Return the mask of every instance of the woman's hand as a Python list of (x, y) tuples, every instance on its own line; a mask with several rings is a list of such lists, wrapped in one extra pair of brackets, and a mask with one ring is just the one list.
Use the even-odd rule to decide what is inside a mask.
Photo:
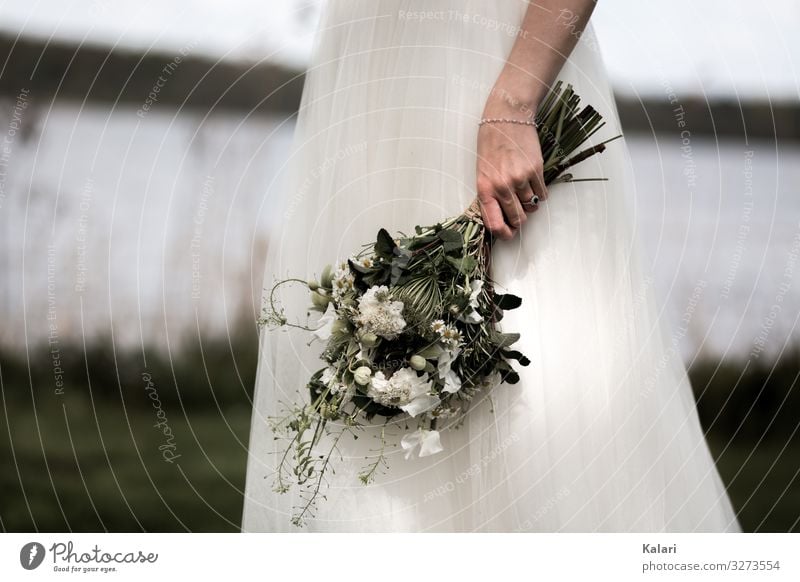
[[(543, 177), (543, 162), (540, 145), (536, 128), (530, 125), (507, 123), (485, 123), (479, 127), (477, 149), (477, 192), (484, 224), (493, 235), (504, 240), (511, 239), (527, 220), (527, 213), (538, 209), (538, 202), (547, 198), (547, 191)], [(498, 98), (490, 97), (483, 114), (484, 118), (533, 119), (532, 110), (523, 108), (526, 114), (521, 113), (520, 107), (514, 107)]]
[[(533, 119), (536, 108), (544, 97), (583, 32), (597, 0), (538, 0), (529, 4), (507, 61), (496, 82), (483, 114), (483, 118)], [(547, 190), (543, 182), (542, 157), (536, 129), (532, 126), (506, 123), (483, 124), (478, 132), (477, 190), (484, 222), (492, 234), (503, 239), (510, 239), (526, 220), (526, 213), (536, 210), (536, 204), (523, 204), (537, 195), (541, 201), (547, 197)]]

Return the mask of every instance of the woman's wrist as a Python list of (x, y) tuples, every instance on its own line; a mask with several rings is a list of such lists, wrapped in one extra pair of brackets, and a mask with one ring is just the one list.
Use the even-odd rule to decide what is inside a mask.
[(506, 118), (531, 121), (535, 118), (537, 110), (530, 101), (518, 97), (499, 88), (497, 88), (487, 100), (483, 113), (483, 118)]
[(528, 76), (503, 74), (497, 80), (488, 99), (484, 113), (484, 117), (504, 117), (515, 116), (527, 119), (534, 119), (540, 103), (547, 91), (547, 87)]

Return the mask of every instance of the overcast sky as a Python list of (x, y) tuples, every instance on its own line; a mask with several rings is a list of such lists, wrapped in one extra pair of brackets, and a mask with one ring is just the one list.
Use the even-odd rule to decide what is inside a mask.
[[(662, 94), (662, 80), (667, 79), (678, 92), (710, 96), (794, 100), (800, 95), (800, 2), (796, 0), (775, 0), (759, 3), (747, 0), (600, 0), (593, 20), (617, 91), (650, 94)], [(307, 57), (313, 19), (303, 8), (316, 0), (76, 0), (0, 0), (0, 28), (11, 33), (81, 42), (85, 41), (140, 50), (159, 49), (172, 51), (188, 45), (215, 58), (250, 59), (272, 58), (301, 65)]]

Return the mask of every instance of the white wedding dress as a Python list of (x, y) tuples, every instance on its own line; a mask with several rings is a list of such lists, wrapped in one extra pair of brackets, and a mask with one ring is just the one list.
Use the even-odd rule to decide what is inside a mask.
[[(310, 334), (282, 329), (262, 332), (246, 483), (242, 531), (737, 532), (741, 530), (704, 438), (685, 368), (667, 329), (642, 259), (632, 217), (633, 190), (625, 142), (617, 140), (606, 151), (575, 168), (576, 177), (605, 177), (609, 181), (558, 184), (515, 239), (494, 244), (493, 278), (524, 301), (521, 308), (507, 312), (501, 328), (522, 333), (517, 347), (532, 360), (517, 385), (502, 385), (476, 405), (461, 428), (442, 432), (443, 453), (405, 461), (398, 442), (406, 431), (402, 422), (390, 431), (389, 469), (366, 487), (356, 477), (378, 444), (368, 433), (340, 444), (341, 455), (314, 517), (301, 531), (289, 523), (297, 494), (273, 492), (273, 472), (282, 443), (274, 441), (266, 420), (302, 394), (308, 377), (320, 367), (320, 343), (308, 344)], [(517, 0), (331, 0), (323, 9), (296, 127), (296, 140), (288, 163), (279, 228), (270, 233), (264, 284), (268, 289), (276, 278), (318, 276), (324, 264), (346, 257), (374, 238), (379, 227), (405, 232), (461, 212), (475, 196), (475, 150), (478, 122), (486, 97), (504, 63), (528, 4)], [(597, 141), (619, 133), (619, 120), (591, 28), (587, 29), (559, 76), (608, 120)], [(280, 295), (287, 313), (303, 321), (310, 301), (307, 291), (297, 287)]]

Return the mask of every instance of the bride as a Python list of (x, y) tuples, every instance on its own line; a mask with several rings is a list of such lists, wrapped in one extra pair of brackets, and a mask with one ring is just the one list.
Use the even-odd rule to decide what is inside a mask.
[[(704, 438), (686, 371), (658, 305), (631, 215), (634, 193), (624, 141), (574, 168), (575, 177), (608, 179), (544, 186), (537, 130), (518, 121), (531, 119), (548, 88), (558, 79), (572, 84), (584, 102), (600, 110), (608, 124), (597, 141), (619, 134), (619, 121), (589, 18), (594, 2), (585, 0), (441, 0), (330, 0), (323, 8), (286, 172), (279, 228), (270, 233), (264, 285), (288, 276), (319, 277), (318, 268), (355, 253), (381, 226), (394, 233), (461, 213), (477, 195), (483, 219), (496, 238), (491, 273), (501, 287), (523, 298), (522, 307), (507, 313), (501, 325), (522, 334), (517, 346), (533, 363), (519, 370), (521, 383), (500, 386), (474, 405), (461, 428), (441, 432), (443, 453), (405, 460), (398, 440), (405, 431), (402, 421), (388, 437), (390, 469), (366, 487), (356, 476), (376, 450), (378, 423), (359, 438), (338, 444), (341, 457), (306, 531), (737, 532), (741, 530)], [(282, 443), (274, 440), (267, 421), (295, 399), (311, 374), (320, 367), (320, 347), (296, 330), (262, 331), (242, 527), (243, 531), (296, 531), (289, 518), (300, 500), (295, 493), (275, 493), (273, 475)], [(308, 306), (308, 293), (283, 293), (281, 300), (287, 314), (304, 315)]]

